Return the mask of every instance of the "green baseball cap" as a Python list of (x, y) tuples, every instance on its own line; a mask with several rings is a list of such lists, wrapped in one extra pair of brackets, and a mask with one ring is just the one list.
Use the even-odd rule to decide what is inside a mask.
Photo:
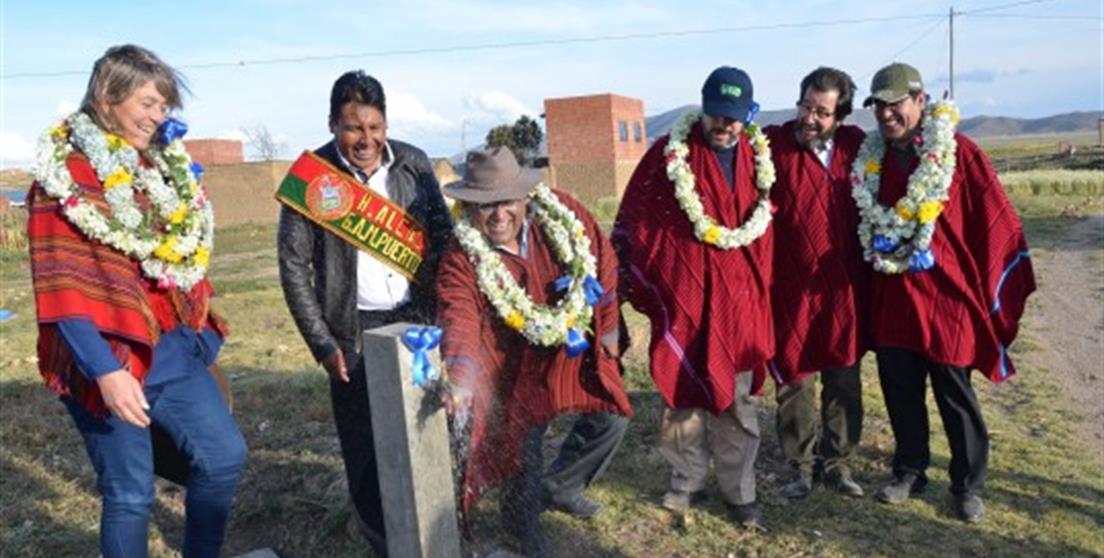
[(895, 103), (904, 99), (911, 94), (924, 90), (921, 76), (918, 70), (912, 66), (904, 63), (893, 63), (879, 70), (873, 77), (870, 89), (871, 95), (865, 99), (863, 106), (868, 107), (876, 101), (887, 103)]

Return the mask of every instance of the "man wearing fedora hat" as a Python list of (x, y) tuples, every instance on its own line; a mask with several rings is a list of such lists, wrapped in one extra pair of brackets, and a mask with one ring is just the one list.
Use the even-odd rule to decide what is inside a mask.
[[(621, 379), (615, 254), (595, 220), (581, 204), (563, 192), (546, 189), (536, 170), (520, 168), (509, 149), (474, 150), (467, 155), (464, 179), (444, 186), (444, 193), (459, 202), (460, 214), (455, 237), (441, 259), (437, 288), (439, 296), (438, 323), (444, 330), (441, 348), (453, 395), (449, 408), (458, 419), (470, 411), (470, 443), (462, 491), (464, 508), (468, 510), (485, 490), (506, 481), (501, 500), (503, 526), (528, 557), (550, 555), (538, 515), (546, 507), (586, 518), (597, 513), (601, 507), (582, 492), (605, 469), (624, 436), (631, 411)], [(542, 438), (550, 419), (567, 412), (580, 413), (551, 466), (542, 474)]]
[(620, 284), (623, 296), (651, 321), (650, 371), (666, 403), (660, 431), (659, 451), (671, 466), (669, 489), (663, 498), (664, 507), (681, 512), (703, 496), (711, 459), (714, 464), (723, 498), (734, 520), (745, 527), (757, 527), (759, 520), (754, 465), (760, 441), (756, 406), (752, 396), (762, 386), (764, 363), (775, 350), (769, 291), (773, 245), (768, 194), (775, 175), (766, 138), (751, 122), (759, 107), (753, 100), (752, 82), (744, 71), (726, 66), (713, 70), (702, 87), (702, 112), (689, 114), (677, 123), (669, 136), (659, 138), (639, 163), (625, 191), (612, 234), (621, 262)]
[(875, 73), (865, 106), (872, 106), (879, 127), (864, 142), (852, 173), (853, 192), (860, 214), (859, 233), (865, 259), (873, 264), (868, 296), (869, 314), (867, 324), (877, 355), (880, 382), (896, 443), (892, 481), (877, 494), (881, 501), (895, 505), (922, 491), (927, 484), (926, 469), (930, 462), (928, 413), (924, 400), (929, 377), (951, 452), (950, 487), (957, 516), (970, 523), (982, 519), (985, 509), (979, 494), (986, 480), (989, 439), (977, 396), (971, 385), (971, 370), (976, 368), (996, 383), (1015, 373), (1008, 353), (1028, 296), (1036, 287), (1021, 223), (985, 153), (971, 140), (953, 130), (959, 115), (951, 103), (928, 100), (919, 70), (907, 64), (893, 63)]
[(315, 151), (304, 153), (293, 165), (276, 196), (282, 202), (277, 243), (281, 285), (290, 312), (311, 353), (329, 374), (332, 407), (358, 528), (380, 556), (386, 553), (383, 512), (381, 505), (366, 375), (376, 371), (366, 367), (361, 354), (361, 331), (396, 322), (432, 323), (435, 313), (434, 279), (438, 259), (451, 233), (451, 218), (426, 154), (416, 147), (387, 137), (386, 103), (382, 84), (362, 71), (349, 71), (337, 79), (330, 94), (329, 128), (334, 139)]

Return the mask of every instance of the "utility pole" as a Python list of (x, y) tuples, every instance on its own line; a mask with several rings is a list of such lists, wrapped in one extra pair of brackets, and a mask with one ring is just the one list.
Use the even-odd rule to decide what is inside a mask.
[(954, 100), (954, 24), (955, 12), (953, 6), (949, 10), (949, 90), (950, 98)]

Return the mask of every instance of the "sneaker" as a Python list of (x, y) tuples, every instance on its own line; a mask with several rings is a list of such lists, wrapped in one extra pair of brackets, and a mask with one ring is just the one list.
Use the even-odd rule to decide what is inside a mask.
[(878, 492), (877, 497), (881, 502), (892, 504), (898, 504), (904, 502), (911, 496), (916, 495), (922, 492), (928, 481), (924, 478), (912, 473), (907, 473), (899, 477), (895, 477), (889, 484), (885, 486)]
[(567, 503), (558, 502), (550, 498), (546, 500), (545, 508), (563, 513), (579, 518), (588, 519), (597, 515), (603, 511), (604, 507), (598, 502), (582, 494), (579, 495)]
[(789, 499), (802, 499), (808, 496), (811, 491), (813, 482), (812, 475), (800, 473), (796, 478), (784, 486), (781, 490), (781, 495)]
[(975, 494), (956, 494), (954, 497), (954, 504), (955, 510), (959, 518), (968, 523), (974, 523), (978, 522), (984, 517), (986, 510), (983, 502), (981, 498)]
[(661, 505), (666, 509), (677, 512), (684, 512), (692, 506), (701, 503), (707, 498), (704, 490), (693, 492), (686, 492), (673, 490), (669, 490), (663, 497)]
[(852, 477), (849, 471), (845, 470), (829, 473), (826, 479), (826, 483), (838, 492), (844, 495), (857, 498), (864, 496), (864, 490)]
[(762, 529), (760, 518), (758, 502), (754, 501), (746, 504), (736, 504), (726, 503), (726, 508), (731, 519), (741, 526), (748, 529)]

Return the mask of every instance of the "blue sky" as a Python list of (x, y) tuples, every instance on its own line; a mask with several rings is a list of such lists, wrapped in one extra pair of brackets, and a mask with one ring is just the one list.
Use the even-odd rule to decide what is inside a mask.
[[(387, 93), (390, 136), (418, 144), (433, 156), (450, 155), (479, 143), (490, 127), (525, 114), (540, 114), (544, 98), (610, 92), (642, 98), (648, 115), (698, 101), (701, 82), (714, 67), (728, 63), (747, 70), (754, 81), (756, 98), (766, 110), (793, 106), (800, 78), (817, 65), (833, 65), (851, 73), (864, 94), (874, 70), (896, 59), (919, 67), (931, 92), (941, 92), (948, 84), (948, 2), (830, 0), (737, 2), (551, 1), (535, 2), (482, 0), (377, 2), (272, 0), (169, 2), (0, 0), (0, 168), (28, 165), (39, 133), (80, 101), (92, 63), (111, 45), (132, 42), (152, 49), (186, 76), (193, 94), (180, 116), (191, 125), (190, 137), (242, 137), (242, 131), (263, 125), (285, 144), (285, 158), (327, 141), (328, 90), (344, 70), (361, 67), (381, 80)], [(1100, 0), (964, 0), (953, 3), (955, 11), (978, 12), (955, 17), (956, 96), (965, 116), (986, 115), (1037, 117), (1063, 112), (1104, 109), (1104, 9)], [(465, 51), (454, 47), (543, 41), (556, 43)], [(566, 40), (627, 35), (657, 35), (651, 38), (561, 43)], [(304, 62), (264, 64), (264, 60), (314, 58)], [(203, 68), (209, 63), (245, 63)]]

